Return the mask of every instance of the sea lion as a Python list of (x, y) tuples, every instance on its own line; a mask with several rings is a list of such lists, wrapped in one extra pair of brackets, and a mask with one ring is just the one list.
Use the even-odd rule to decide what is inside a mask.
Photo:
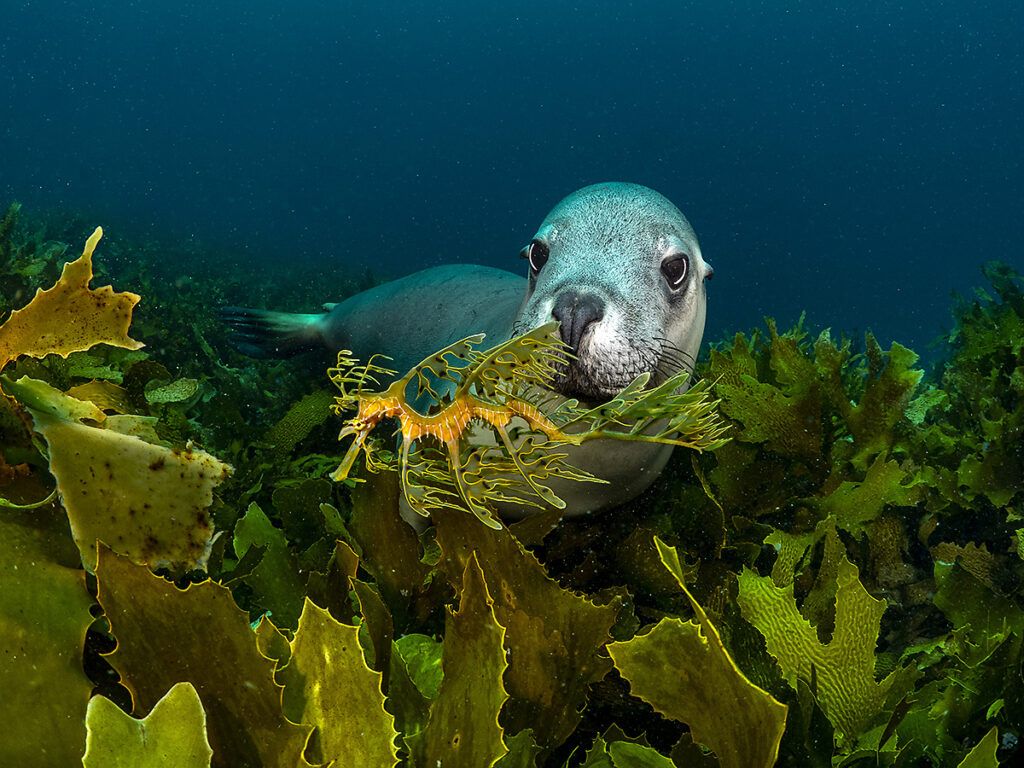
[[(235, 345), (249, 354), (281, 354), (323, 344), (334, 350), (347, 349), (363, 360), (376, 353), (392, 357), (391, 367), (402, 372), (448, 344), (475, 333), (484, 333), (489, 346), (553, 320), (560, 321), (560, 335), (577, 357), (559, 369), (552, 388), (558, 395), (598, 402), (609, 399), (642, 373), (651, 372), (654, 383), (693, 365), (704, 333), (706, 306), (705, 282), (714, 272), (704, 260), (695, 234), (684, 215), (662, 195), (642, 185), (604, 182), (577, 190), (557, 204), (519, 255), (529, 263), (527, 278), (491, 267), (453, 265), (430, 268), (352, 296), (322, 314), (299, 315), (235, 308), (225, 308), (221, 314), (236, 333)], [(568, 516), (594, 512), (628, 501), (648, 487), (668, 461), (672, 446), (596, 439), (570, 450), (569, 462), (605, 480), (607, 484), (555, 481), (551, 488), (566, 501)], [(513, 517), (530, 513), (532, 509), (501, 509), (503, 515)]]

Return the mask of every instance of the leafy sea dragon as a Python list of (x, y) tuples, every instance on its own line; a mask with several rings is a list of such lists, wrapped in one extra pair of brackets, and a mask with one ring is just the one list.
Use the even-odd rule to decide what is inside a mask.
[[(377, 356), (362, 366), (344, 350), (328, 374), (341, 391), (332, 410), (339, 414), (355, 409), (357, 414), (345, 423), (338, 438), (354, 438), (332, 480), (347, 479), (360, 452), (371, 470), (399, 469), (405, 502), (423, 517), (437, 507), (467, 508), (490, 527), (499, 527), (495, 512), (510, 505), (566, 507), (564, 502), (548, 485), (552, 477), (586, 482), (606, 482), (570, 464), (565, 446), (577, 446), (594, 439), (654, 442), (711, 451), (725, 442), (724, 429), (704, 381), (683, 392), (689, 372), (680, 372), (651, 389), (645, 389), (651, 374), (642, 374), (612, 399), (588, 410), (575, 399), (559, 401), (550, 390), (550, 382), (569, 353), (557, 334), (557, 323), (549, 323), (481, 352), (482, 333), (455, 342), (419, 363), (381, 392), (377, 378), (396, 374), (376, 363)], [(397, 419), (400, 444), (397, 456), (382, 450), (369, 436), (384, 419)], [(424, 413), (411, 401), (430, 403)], [(410, 399), (409, 389), (415, 381), (415, 396)]]

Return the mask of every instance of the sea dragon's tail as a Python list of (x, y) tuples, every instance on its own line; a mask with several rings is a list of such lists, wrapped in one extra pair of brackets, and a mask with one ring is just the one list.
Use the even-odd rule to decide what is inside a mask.
[(258, 358), (277, 357), (286, 357), (323, 346), (322, 323), (323, 314), (297, 314), (229, 306), (219, 308), (218, 312), (222, 320), (231, 332), (230, 341), (237, 350), (249, 356)]

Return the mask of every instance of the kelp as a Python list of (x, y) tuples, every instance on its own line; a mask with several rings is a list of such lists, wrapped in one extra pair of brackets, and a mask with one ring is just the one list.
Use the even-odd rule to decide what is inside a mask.
[[(504, 768), (756, 765), (776, 765), (987, 768), (1020, 760), (1024, 719), (1024, 489), (1019, 470), (1024, 381), (1022, 280), (1005, 265), (985, 265), (991, 288), (957, 302), (942, 361), (927, 371), (900, 345), (775, 326), (720, 342), (697, 368), (699, 385), (729, 423), (731, 442), (702, 452), (679, 451), (650, 492), (619, 510), (560, 522), (557, 507), (509, 527), (467, 512), (445, 448), (426, 435), (408, 453), (433, 463), (447, 505), (431, 510), (433, 526), (418, 534), (398, 516), (402, 474), (386, 470), (334, 485), (325, 476), (341, 462), (320, 363), (244, 361), (222, 343), (209, 307), (247, 298), (314, 297), (229, 274), (177, 283), (168, 265), (188, 259), (205, 269), (195, 251), (168, 256), (155, 243), (104, 242), (103, 262), (155, 310), (134, 319), (130, 336), (148, 345), (134, 350), (104, 344), (61, 355), (19, 356), (6, 366), (0, 426), (0, 494), (23, 509), (1, 507), (0, 641), (11, 652), (0, 665), (6, 686), (4, 764), (160, 765), (160, 745), (174, 745), (176, 764), (247, 765), (494, 765)], [(83, 527), (60, 455), (75, 456), (81, 476), (106, 472), (103, 455), (82, 448), (114, 434), (133, 441), (101, 488), (113, 498), (150, 470), (149, 451), (180, 457), (201, 452), (236, 467), (185, 513), (169, 504), (185, 486), (174, 480), (136, 492), (164, 510), (150, 522), (184, 525), (153, 536), (130, 513)], [(21, 309), (58, 279), (67, 245), (89, 230), (73, 218), (55, 235), (15, 210), (0, 228), (6, 308)], [(413, 375), (401, 397), (423, 417), (439, 414), (484, 351), (466, 341), (466, 357), (420, 369), (429, 393)], [(518, 396), (561, 430), (557, 409), (498, 380), (493, 385), (496, 405)], [(400, 453), (375, 435), (366, 438), (370, 466), (400, 465)], [(174, 555), (197, 523), (203, 557)], [(350, 396), (382, 394), (368, 379), (344, 384)], [(531, 489), (506, 455), (504, 468), (524, 498)], [(95, 291), (79, 280), (74, 294), (95, 303)], [(507, 435), (530, 439), (525, 418)], [(34, 344), (30, 323), (11, 337)], [(489, 399), (486, 377), (468, 392)], [(474, 446), (459, 443), (463, 472)]]
[(0, 369), (21, 355), (39, 358), (53, 353), (67, 358), (73, 352), (86, 350), (99, 343), (105, 343), (137, 350), (142, 344), (129, 338), (127, 332), (131, 322), (132, 310), (141, 297), (130, 293), (115, 293), (109, 285), (96, 290), (88, 287), (93, 276), (92, 257), (103, 230), (97, 228), (87, 241), (81, 258), (66, 264), (57, 283), (46, 291), (39, 289), (27, 307), (12, 312), (0, 327)]
[(90, 699), (86, 717), (88, 733), (85, 753), (82, 758), (83, 768), (112, 768), (121, 766), (136, 768), (209, 768), (213, 753), (206, 738), (206, 718), (201, 701), (194, 687), (188, 682), (174, 685), (145, 718), (133, 719), (103, 695)]
[(690, 603), (697, 620), (684, 623), (676, 618), (664, 618), (648, 633), (638, 635), (628, 641), (610, 644), (607, 649), (619, 671), (630, 682), (632, 694), (651, 704), (659, 713), (689, 724), (693, 741), (715, 751), (723, 768), (768, 768), (775, 764), (788, 709), (746, 678), (729, 655), (716, 628), (686, 588), (677, 551), (655, 539), (663, 563), (674, 576)]
[(830, 643), (822, 644), (815, 629), (800, 613), (793, 598), (793, 584), (777, 588), (770, 577), (760, 577), (747, 570), (740, 574), (738, 602), (744, 616), (765, 638), (768, 652), (778, 660), (787, 683), (796, 691), (798, 680), (808, 685), (815, 699), (844, 740), (853, 740), (872, 725), (874, 720), (888, 707), (890, 712), (912, 683), (912, 677), (901, 668), (892, 671), (880, 682), (875, 680), (875, 649), (884, 602), (871, 597), (858, 579), (857, 569), (843, 556), (839, 561), (834, 585), (835, 601), (834, 629)]

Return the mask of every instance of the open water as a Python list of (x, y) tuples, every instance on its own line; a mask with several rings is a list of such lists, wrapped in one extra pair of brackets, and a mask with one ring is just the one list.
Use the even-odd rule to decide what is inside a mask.
[(87, 212), (108, 229), (203, 240), (212, 258), (218, 248), (249, 254), (254, 270), (283, 273), (295, 262), (339, 260), (388, 278), (446, 261), (478, 262), (522, 271), (517, 255), (549, 208), (574, 188), (611, 179), (649, 184), (673, 200), (692, 220), (716, 276), (710, 287), (708, 339), (759, 325), (764, 314), (790, 324), (806, 309), (810, 328), (874, 330), (885, 347), (894, 338), (920, 351), (948, 325), (950, 292), (984, 284), (979, 265), (998, 258), (1023, 271), (1024, 209), (1024, 4), (1019, 0), (862, 2), (682, 2), (678, 0), (470, 2), (256, 0), (211, 2), (0, 0), (0, 203), (19, 199), (30, 209), (70, 208)]

